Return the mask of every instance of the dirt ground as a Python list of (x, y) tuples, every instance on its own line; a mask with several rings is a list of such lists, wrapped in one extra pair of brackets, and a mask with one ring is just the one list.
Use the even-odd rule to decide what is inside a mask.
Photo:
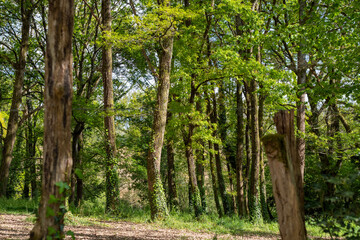
[[(251, 240), (274, 240), (279, 239), (279, 236), (258, 236), (254, 235), (242, 236), (222, 235), (218, 235), (207, 233), (201, 233), (184, 230), (170, 229), (165, 229), (157, 228), (150, 224), (143, 224), (127, 222), (103, 221), (98, 221), (92, 226), (67, 226), (65, 230), (66, 231), (70, 230), (74, 232), (76, 239), (104, 239), (108, 240), (112, 239), (117, 240), (146, 240), (151, 239), (155, 240), (176, 239), (228, 239)], [(33, 226), (31, 222), (25, 220), (30, 216), (27, 215), (0, 214), (0, 239), (29, 239), (29, 233)]]

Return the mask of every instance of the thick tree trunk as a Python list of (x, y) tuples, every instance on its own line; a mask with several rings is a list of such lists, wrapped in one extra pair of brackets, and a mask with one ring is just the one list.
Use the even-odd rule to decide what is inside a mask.
[(112, 50), (110, 41), (106, 37), (110, 37), (112, 17), (111, 16), (111, 0), (102, 0), (102, 12), (103, 36), (105, 37), (105, 42), (102, 51), (102, 74), (104, 89), (104, 108), (106, 114), (104, 118), (105, 126), (105, 137), (106, 159), (106, 207), (106, 211), (114, 211), (117, 205), (119, 194), (119, 180), (117, 170), (115, 166), (116, 144), (115, 132), (114, 111), (113, 112), (114, 105), (113, 92), (112, 69)]
[(236, 184), (237, 196), (237, 200), (238, 216), (246, 216), (246, 207), (244, 197), (244, 189), (243, 172), (242, 174), (243, 169), (242, 167), (243, 163), (243, 159), (244, 137), (244, 131), (243, 106), (242, 91), (242, 87), (239, 81), (237, 81), (236, 96), (237, 106), (236, 110), (237, 120), (237, 131), (236, 138), (237, 136), (236, 159)]
[(5, 137), (2, 151), (2, 155), (0, 167), (0, 197), (6, 196), (6, 191), (9, 174), (10, 165), (12, 160), (12, 154), (19, 122), (19, 107), (21, 103), (22, 99), (22, 92), (25, 72), (28, 49), (29, 44), (30, 24), (33, 11), (33, 0), (21, 0), (21, 15), (22, 17), (21, 40), (19, 52), (19, 57), (18, 61), (16, 65), (15, 74), (15, 81), (14, 81), (12, 98), (11, 109), (7, 127), (7, 132)]
[(259, 208), (259, 190), (258, 192), (259, 184), (259, 175), (260, 153), (260, 144), (259, 133), (258, 110), (258, 99), (256, 91), (257, 87), (256, 79), (252, 79), (250, 83), (251, 112), (251, 136), (252, 156), (250, 176), (249, 199), (249, 210), (251, 218), (261, 218), (261, 212)]
[(297, 160), (297, 154), (294, 124), (294, 111), (290, 112), (280, 111), (275, 116), (275, 123), (279, 134), (269, 135), (263, 138), (266, 153), (268, 157), (273, 187), (273, 193), (275, 198), (281, 237), (284, 240), (303, 240), (307, 239), (305, 225), (303, 208), (301, 205), (301, 197), (297, 180), (300, 175), (301, 177), (301, 166)]
[(170, 85), (170, 78), (171, 62), (173, 50), (173, 36), (166, 36), (161, 41), (160, 65), (159, 70), (159, 77), (157, 95), (157, 100), (154, 112), (154, 117), (153, 128), (149, 152), (147, 159), (148, 189), (149, 187), (149, 199), (151, 211), (151, 217), (153, 220), (165, 218), (168, 214), (163, 186), (160, 176), (160, 168), (161, 154), (163, 143), (167, 114), (167, 109)]
[(45, 105), (44, 128), (44, 160), (42, 182), (42, 194), (39, 209), (38, 219), (30, 234), (30, 239), (46, 239), (47, 237), (64, 236), (64, 210), (62, 207), (65, 203), (66, 192), (61, 185), (65, 183), (69, 183), (72, 165), (71, 150), (71, 125), (72, 87), (72, 39), (74, 16), (74, 1), (70, 0), (49, 0), (48, 28), (48, 35), (45, 66), (45, 88), (44, 95)]

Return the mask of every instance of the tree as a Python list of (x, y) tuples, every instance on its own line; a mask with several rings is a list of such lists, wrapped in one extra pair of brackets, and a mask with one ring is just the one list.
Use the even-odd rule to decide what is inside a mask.
[(66, 189), (70, 180), (72, 164), (71, 149), (71, 126), (72, 92), (72, 41), (74, 14), (74, 1), (70, 0), (49, 0), (48, 28), (48, 35), (46, 49), (45, 84), (45, 88), (44, 145), (44, 153), (42, 183), (42, 191), (37, 220), (34, 227), (30, 233), (30, 239), (44, 239), (48, 237), (54, 237), (61, 238), (64, 234), (64, 225), (65, 203)]
[(113, 93), (112, 70), (112, 52), (111, 43), (109, 38), (111, 30), (111, 0), (102, 0), (102, 19), (103, 29), (104, 43), (102, 50), (102, 74), (104, 89), (104, 108), (106, 114), (104, 118), (105, 124), (105, 137), (106, 159), (106, 211), (115, 210), (118, 196), (119, 194), (119, 182), (117, 170), (115, 167), (116, 149), (115, 127), (114, 116), (114, 100)]
[(29, 44), (30, 26), (33, 11), (35, 6), (33, 0), (23, 0), (20, 2), (21, 6), (21, 20), (22, 24), (21, 33), (21, 38), (18, 61), (15, 65), (15, 78), (13, 87), (13, 91), (11, 109), (8, 123), (7, 128), (6, 136), (4, 140), (4, 144), (2, 150), (2, 155), (0, 167), (0, 172), (2, 173), (0, 176), (0, 197), (6, 196), (6, 191), (9, 173), (9, 170), (12, 159), (12, 154), (15, 141), (16, 137), (16, 133), (19, 125), (19, 109), (22, 99), (22, 93), (24, 81), (26, 63)]
[[(150, 141), (147, 162), (148, 185), (149, 193), (149, 200), (151, 211), (151, 217), (153, 220), (165, 218), (168, 214), (163, 186), (160, 176), (160, 163), (164, 137), (166, 123), (168, 102), (170, 85), (170, 81), (171, 63), (173, 51), (173, 27), (170, 27), (168, 30), (160, 40), (159, 71), (156, 105), (154, 111), (154, 118), (151, 137), (151, 143)], [(161, 1), (159, 4), (161, 6), (170, 4), (171, 3)]]

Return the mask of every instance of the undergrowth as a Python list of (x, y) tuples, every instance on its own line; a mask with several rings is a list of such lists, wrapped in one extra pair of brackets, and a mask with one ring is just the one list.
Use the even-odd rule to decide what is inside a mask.
[[(220, 234), (245, 235), (255, 235), (262, 236), (279, 234), (278, 226), (277, 222), (259, 222), (255, 223), (245, 219), (241, 219), (235, 215), (220, 218), (215, 214), (203, 214), (197, 220), (192, 213), (188, 212), (172, 211), (169, 216), (165, 221), (151, 222), (150, 217), (150, 211), (148, 207), (134, 206), (125, 201), (119, 201), (118, 208), (113, 213), (105, 213), (105, 197), (101, 197), (94, 200), (85, 200), (79, 207), (69, 206), (70, 211), (65, 216), (65, 225), (88, 226), (99, 225), (104, 226), (103, 220), (122, 221), (127, 221), (139, 223), (146, 223), (150, 224), (155, 228), (185, 229), (196, 232), (204, 232)], [(38, 206), (38, 202), (33, 200), (19, 199), (10, 199), (0, 198), (0, 213), (15, 214), (29, 214), (27, 221), (35, 222), (35, 215)], [(308, 236), (316, 236), (317, 239), (328, 236), (323, 232), (321, 228), (312, 224), (307, 224)]]

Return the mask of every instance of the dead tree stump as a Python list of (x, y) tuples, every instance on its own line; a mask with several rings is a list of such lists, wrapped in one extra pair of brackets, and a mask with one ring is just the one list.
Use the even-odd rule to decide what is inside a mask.
[(268, 159), (272, 182), (276, 206), (281, 237), (284, 240), (303, 240), (307, 239), (304, 218), (303, 203), (301, 202), (303, 191), (302, 181), (299, 182), (299, 176), (301, 180), (301, 173), (300, 164), (297, 160), (296, 153), (296, 142), (294, 126), (294, 111), (281, 111), (276, 113), (274, 119), (277, 129), (278, 134), (266, 135), (262, 140), (264, 144), (266, 154)]

